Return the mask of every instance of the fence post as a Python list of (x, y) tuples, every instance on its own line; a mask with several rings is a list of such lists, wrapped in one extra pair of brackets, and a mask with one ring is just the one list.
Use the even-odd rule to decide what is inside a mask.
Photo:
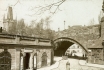
[(70, 65), (69, 60), (66, 64), (66, 70), (70, 70)]

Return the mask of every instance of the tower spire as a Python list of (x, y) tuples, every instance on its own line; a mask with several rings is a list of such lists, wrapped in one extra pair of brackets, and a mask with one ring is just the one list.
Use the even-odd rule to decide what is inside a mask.
[(5, 22), (5, 13), (3, 17), (3, 22)]
[(8, 8), (7, 19), (9, 20), (13, 20), (13, 14), (12, 7), (9, 6)]

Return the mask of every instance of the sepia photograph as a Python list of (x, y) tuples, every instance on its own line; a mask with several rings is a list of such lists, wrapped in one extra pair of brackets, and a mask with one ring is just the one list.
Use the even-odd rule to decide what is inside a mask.
[(0, 70), (104, 70), (104, 19), (104, 0), (0, 0)]

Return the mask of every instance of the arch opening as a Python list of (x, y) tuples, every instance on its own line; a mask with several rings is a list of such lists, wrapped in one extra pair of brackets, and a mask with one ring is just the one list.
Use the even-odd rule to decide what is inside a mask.
[(74, 43), (67, 41), (60, 41), (56, 43), (57, 45), (56, 47), (55, 45), (54, 55), (57, 56), (61, 56), (65, 55), (66, 50), (70, 47), (68, 46), (71, 46), (73, 43), (74, 45)]
[(0, 70), (11, 70), (11, 55), (8, 51), (8, 49), (4, 49), (4, 51), (0, 53)]
[(76, 44), (83, 50), (85, 55), (87, 55), (88, 52), (86, 47), (82, 46), (80, 43), (75, 40), (70, 38), (62, 37), (63, 38), (59, 38), (54, 40), (54, 48), (55, 46), (54, 51), (54, 55), (57, 56), (61, 56), (65, 55), (65, 53), (67, 50), (68, 49), (74, 44)]
[(47, 53), (45, 51), (42, 55), (42, 62), (41, 67), (47, 66)]

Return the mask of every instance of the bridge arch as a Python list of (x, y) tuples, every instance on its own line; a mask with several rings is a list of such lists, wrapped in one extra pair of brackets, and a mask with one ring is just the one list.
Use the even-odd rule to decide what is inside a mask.
[[(55, 54), (60, 51), (64, 53), (66, 52), (66, 51), (71, 45), (76, 44), (82, 48), (85, 52), (87, 54), (88, 53), (88, 49), (79, 42), (76, 40), (71, 38), (65, 37), (62, 37), (58, 38), (54, 40), (53, 41), (55, 49), (53, 50), (55, 51), (54, 54)], [(63, 43), (63, 44), (62, 45), (62, 43)]]

